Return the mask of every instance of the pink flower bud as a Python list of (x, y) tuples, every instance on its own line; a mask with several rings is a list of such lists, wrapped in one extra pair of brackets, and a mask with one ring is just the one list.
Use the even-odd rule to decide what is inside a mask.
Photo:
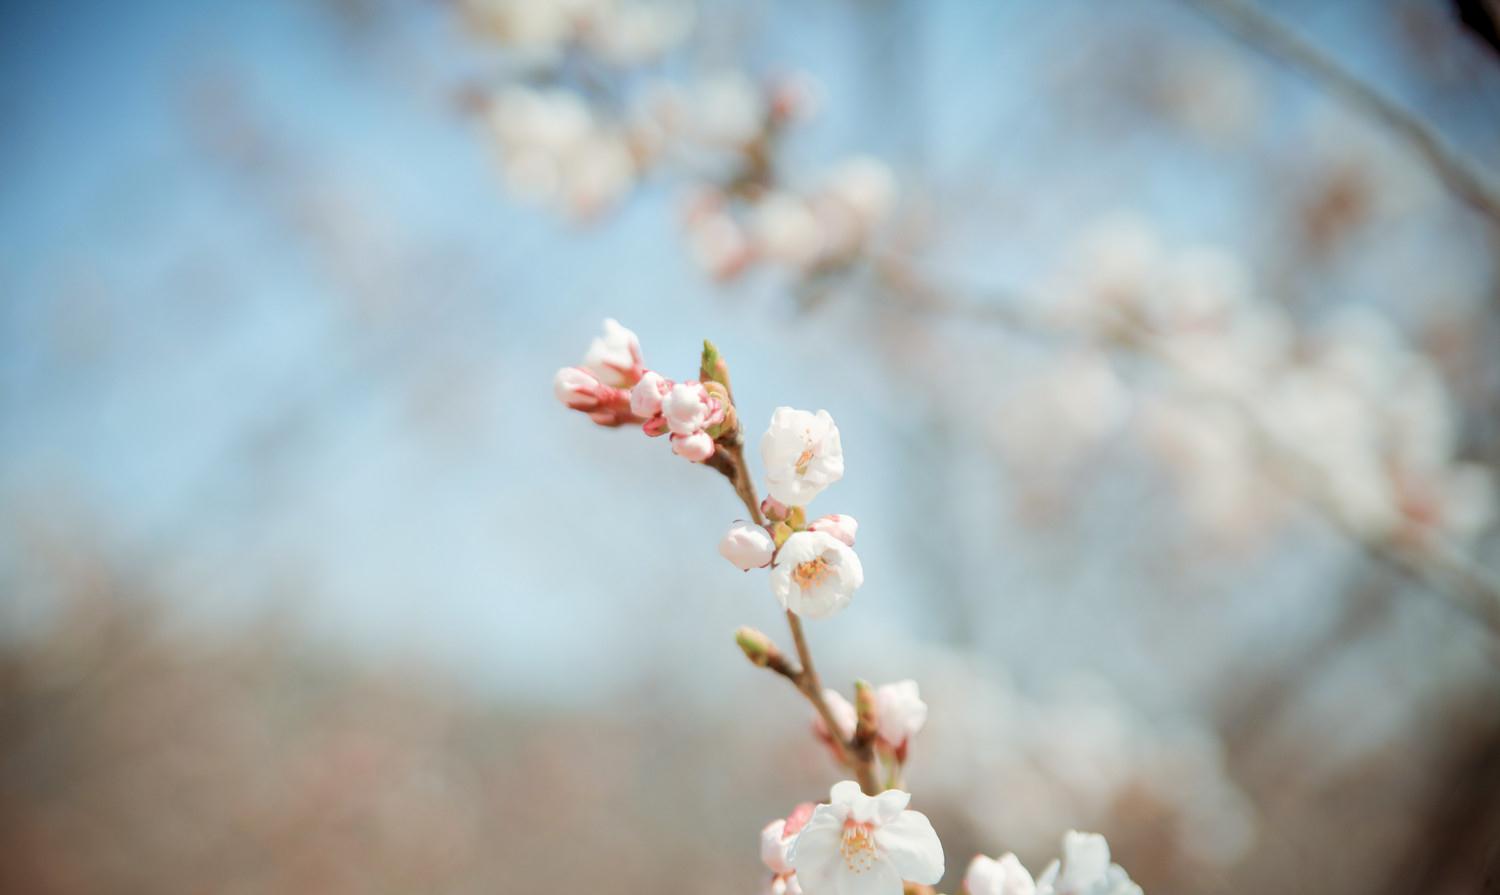
[(559, 369), (554, 379), (554, 391), (559, 400), (572, 409), (587, 413), (596, 424), (610, 427), (642, 422), (631, 410), (629, 391), (605, 385), (589, 371), (581, 368), (571, 367)]
[(743, 571), (767, 566), (771, 563), (776, 547), (773, 539), (763, 527), (742, 521), (733, 524), (722, 538), (718, 548), (721, 555)]
[(672, 434), (671, 439), (672, 449), (674, 453), (692, 462), (699, 463), (705, 462), (713, 455), (715, 448), (713, 439), (705, 432), (699, 431), (689, 435)]
[(674, 383), (653, 371), (646, 371), (631, 392), (631, 409), (637, 416), (647, 419), (657, 416), (661, 412), (663, 399), (672, 389)]
[(762, 513), (770, 522), (777, 522), (785, 520), (788, 516), (789, 512), (789, 508), (784, 504), (768, 496), (761, 502), (760, 507)]
[(631, 387), (637, 382), (644, 371), (639, 341), (635, 333), (612, 319), (605, 319), (604, 324), (604, 334), (594, 339), (588, 349), (582, 366), (595, 374), (600, 381), (615, 387)]
[(786, 819), (784, 834), (790, 836), (798, 834), (811, 818), (816, 807), (815, 803), (809, 802), (802, 802), (796, 806)]
[(601, 395), (605, 387), (591, 372), (578, 367), (568, 367), (558, 370), (554, 378), (554, 392), (559, 401), (572, 409), (583, 411), (592, 411), (599, 406)]
[(630, 393), (624, 389), (601, 386), (596, 408), (589, 412), (590, 420), (601, 426), (612, 427), (640, 423), (641, 419), (633, 413), (630, 407)]
[(808, 530), (826, 533), (840, 540), (850, 547), (854, 547), (858, 524), (853, 516), (833, 514), (818, 518), (808, 525)]
[(711, 410), (709, 396), (702, 384), (695, 381), (674, 384), (662, 399), (661, 411), (674, 435), (690, 436), (701, 431), (705, 426)]
[(650, 437), (657, 437), (668, 432), (667, 422), (664, 417), (658, 415), (650, 418), (643, 424), (642, 429), (645, 434)]

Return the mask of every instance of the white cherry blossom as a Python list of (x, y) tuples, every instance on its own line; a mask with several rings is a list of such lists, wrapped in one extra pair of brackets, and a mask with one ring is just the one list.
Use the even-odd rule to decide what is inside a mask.
[(1111, 863), (1108, 843), (1101, 834), (1068, 831), (1063, 838), (1063, 859), (1052, 863), (1036, 880), (1036, 895), (1143, 895), (1141, 887), (1130, 880), (1128, 874), (1117, 864)]
[(971, 862), (964, 877), (963, 890), (969, 895), (1036, 895), (1036, 885), (1031, 875), (1013, 853), (1006, 853), (996, 860), (983, 855), (976, 856)]
[(803, 531), (791, 535), (778, 551), (771, 575), (772, 588), (783, 608), (809, 618), (822, 618), (830, 616), (847, 606), (855, 590), (863, 584), (862, 566), (855, 552), (837, 538), (822, 532)]
[(789, 506), (804, 506), (826, 488), (843, 477), (844, 463), (839, 432), (830, 415), (822, 410), (815, 413), (780, 406), (774, 413), (770, 425), (761, 442), (762, 459), (766, 469), (766, 482), (770, 496)]
[(1064, 859), (1060, 862), (1055, 860), (1034, 880), (1016, 857), (1008, 853), (995, 860), (982, 855), (974, 858), (965, 874), (964, 891), (969, 895), (1142, 895), (1142, 891), (1119, 865), (1111, 863), (1109, 847), (1104, 837), (1098, 834), (1069, 831), (1063, 839)]
[(831, 788), (829, 803), (817, 806), (810, 821), (793, 844), (788, 858), (806, 895), (902, 895), (904, 880), (930, 886), (939, 881), (945, 868), (941, 843), (925, 815), (907, 808), (911, 795), (899, 790), (888, 790), (875, 797), (865, 795), (855, 781), (842, 781)]
[[(846, 741), (852, 738), (857, 724), (857, 712), (852, 703), (836, 690), (826, 687), (823, 693), (824, 700), (839, 729), (839, 739)], [(815, 712), (813, 716), (813, 725), (815, 733), (824, 740), (831, 740), (826, 724), (820, 714)]]

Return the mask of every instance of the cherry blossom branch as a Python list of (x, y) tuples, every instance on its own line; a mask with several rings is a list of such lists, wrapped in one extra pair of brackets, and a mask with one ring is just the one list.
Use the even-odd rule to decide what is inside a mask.
[[(840, 727), (823, 694), (823, 687), (816, 669), (801, 620), (796, 613), (786, 610), (785, 615), (796, 650), (799, 666), (794, 668), (772, 647), (767, 653), (764, 664), (746, 648), (746, 653), (752, 660), (786, 677), (810, 703), (824, 724), (838, 760), (854, 772), (861, 787), (867, 794), (874, 795), (882, 791), (875, 771), (873, 750), (869, 748), (859, 749), (855, 741), (845, 742), (838, 732)], [(764, 523), (758, 496), (749, 476), (744, 456), (742, 439), (736, 436), (734, 443), (716, 452), (709, 465), (713, 465), (713, 458), (722, 458), (716, 468), (728, 478), (752, 518), (758, 524)]]
[[(1500, 576), (1435, 531), (1427, 534), (1420, 543), (1406, 545), (1392, 538), (1372, 535), (1347, 518), (1331, 497), (1326, 475), (1301, 459), (1294, 450), (1278, 441), (1242, 397), (1199, 386), (1196, 395), (1231, 409), (1268, 462), (1264, 466), (1283, 490), (1299, 499), (1369, 556), (1403, 572), (1450, 604), (1484, 624), (1494, 634), (1500, 637)], [(886, 254), (873, 260), (882, 292), (907, 309), (926, 314), (953, 316), (1002, 326), (1022, 333), (1055, 337), (1075, 337), (1078, 333), (1029, 312), (1028, 304), (1013, 293), (984, 301), (960, 298), (916, 269), (909, 259)], [(1168, 369), (1176, 369), (1178, 362), (1160, 334), (1136, 316), (1117, 310), (1110, 319), (1111, 344)]]
[(1500, 225), (1500, 191), (1480, 169), (1454, 151), (1425, 123), (1354, 76), (1315, 46), (1245, 0), (1181, 0), (1261, 52), (1287, 62), (1408, 141), (1420, 154), (1451, 191), (1494, 224)]

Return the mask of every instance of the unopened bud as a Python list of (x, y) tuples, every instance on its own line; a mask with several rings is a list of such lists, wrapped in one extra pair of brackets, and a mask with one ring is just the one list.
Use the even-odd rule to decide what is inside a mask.
[(700, 380), (705, 383), (712, 382), (719, 383), (728, 388), (730, 384), (728, 369), (717, 348), (711, 341), (704, 339), (700, 366)]
[(767, 497), (761, 503), (760, 508), (762, 513), (769, 522), (779, 522), (784, 521), (787, 517), (789, 510), (787, 506), (771, 497)]
[(758, 667), (767, 667), (771, 662), (773, 657), (779, 655), (777, 648), (765, 634), (756, 629), (747, 626), (738, 628), (735, 634), (735, 641), (750, 662)]
[(878, 725), (878, 700), (876, 690), (867, 681), (857, 680), (854, 685), (855, 691), (855, 707), (857, 718), (858, 730), (872, 736)]

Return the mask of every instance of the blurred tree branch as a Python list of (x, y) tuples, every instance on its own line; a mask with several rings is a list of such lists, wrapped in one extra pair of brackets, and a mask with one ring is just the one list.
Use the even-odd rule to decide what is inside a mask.
[[(1394, 539), (1372, 536), (1344, 516), (1330, 497), (1323, 475), (1270, 434), (1242, 397), (1199, 388), (1198, 397), (1224, 405), (1240, 418), (1274, 483), (1309, 507), (1366, 554), (1413, 579), (1486, 626), (1495, 635), (1500, 638), (1500, 576), (1447, 539), (1434, 534), (1420, 544), (1406, 545)], [(1018, 292), (1001, 292), (987, 298), (962, 297), (962, 291), (936, 282), (907, 258), (888, 253), (871, 259), (878, 290), (905, 310), (991, 324), (1029, 335), (1066, 338), (1075, 334), (1037, 316)], [(1112, 322), (1117, 334), (1110, 346), (1169, 369), (1175, 365), (1171, 351), (1161, 343), (1160, 335), (1145, 322), (1120, 313)]]
[(1451, 191), (1494, 224), (1500, 227), (1500, 191), (1482, 170), (1457, 153), (1424, 122), (1353, 75), (1321, 50), (1245, 0), (1182, 0), (1255, 49), (1286, 62), (1410, 143)]

